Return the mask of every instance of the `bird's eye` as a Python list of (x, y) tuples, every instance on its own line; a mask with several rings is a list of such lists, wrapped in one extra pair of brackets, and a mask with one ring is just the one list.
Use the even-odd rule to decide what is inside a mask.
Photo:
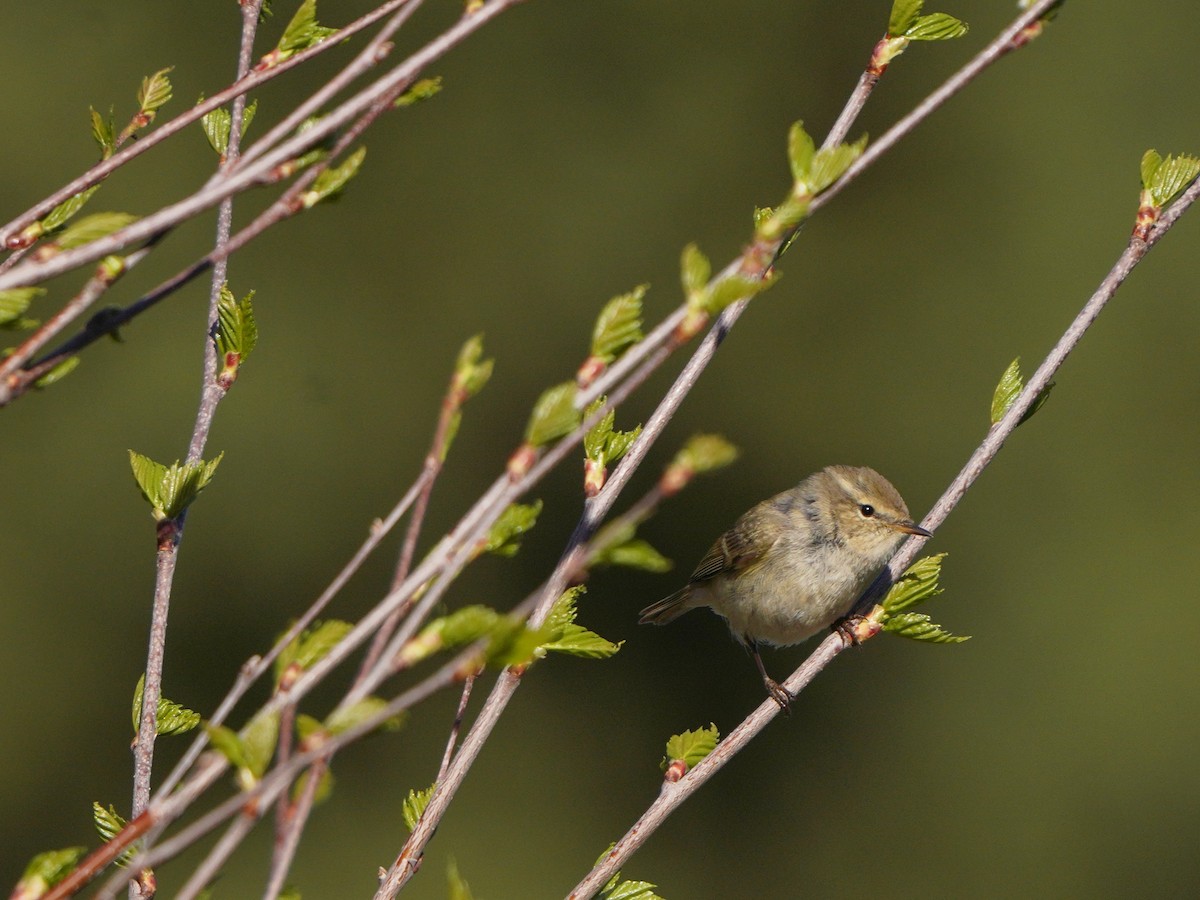
[(869, 518), (875, 515), (875, 508), (869, 504), (862, 504), (858, 507), (863, 517)]

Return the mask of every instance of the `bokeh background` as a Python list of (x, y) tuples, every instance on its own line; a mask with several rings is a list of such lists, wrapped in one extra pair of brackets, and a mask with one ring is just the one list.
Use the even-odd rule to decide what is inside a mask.
[[(800, 117), (820, 136), (833, 120), (888, 18), (886, 1), (532, 2), (503, 16), (435, 67), (447, 89), (431, 103), (389, 117), (369, 132), (367, 164), (342, 201), (275, 228), (233, 260), (233, 290), (254, 290), (262, 343), (219, 415), (210, 448), (227, 453), (216, 481), (189, 518), (169, 632), (165, 693), (207, 714), (238, 669), (316, 595), (417, 472), (455, 352), (468, 336), (483, 331), (497, 374), (469, 410), (430, 514), (427, 547), (499, 471), (538, 392), (574, 372), (601, 303), (645, 281), (651, 323), (678, 304), (677, 256), (693, 240), (720, 265), (748, 239), (752, 207), (777, 202), (786, 189), (785, 132)], [(796, 704), (674, 817), (624, 869), (671, 897), (1169, 897), (1200, 893), (1198, 517), (1200, 222), (1184, 220), (1140, 267), (1060, 374), (1050, 404), (1017, 434), (928, 547), (950, 553), (934, 619), (975, 639), (951, 648), (882, 639), (840, 658)], [(745, 315), (631, 486), (632, 500), (692, 432), (720, 431), (743, 448), (740, 463), (674, 499), (642, 533), (679, 565), (672, 575), (601, 572), (583, 602), (582, 622), (626, 647), (609, 663), (554, 658), (529, 676), (437, 834), (411, 896), (441, 898), (451, 856), (483, 900), (562, 896), (656, 794), (663, 743), (670, 734), (712, 722), (728, 732), (762, 697), (752, 666), (713, 616), (695, 614), (664, 630), (637, 627), (636, 610), (674, 589), (714, 536), (746, 507), (831, 461), (876, 466), (898, 484), (916, 515), (928, 509), (985, 432), (992, 386), (1014, 355), (1032, 371), (1123, 248), (1136, 206), (1143, 150), (1200, 152), (1195, 0), (1069, 3), (1043, 40), (992, 69), (813, 220), (782, 264), (784, 279)], [(129, 698), (143, 663), (154, 562), (153, 525), (128, 473), (127, 447), (168, 461), (184, 454), (197, 399), (206, 288), (196, 283), (125, 330), (125, 343), (94, 346), (70, 379), (4, 409), (0, 688), (0, 883), (12, 884), (34, 852), (94, 840), (91, 801), (129, 808)], [(91, 164), (88, 105), (129, 117), (141, 76), (174, 65), (172, 113), (227, 84), (240, 24), (234, 2), (68, 1), (26, 5), (0, 32), (6, 127), (0, 134), (0, 197), (8, 219)], [(306, 898), (365, 897), (403, 839), (402, 797), (432, 780), (458, 695), (442, 695), (416, 710), (403, 734), (373, 739), (337, 757), (337, 792), (312, 818), (293, 880)], [(879, 135), (1011, 19), (1014, 4), (958, 0), (943, 6), (973, 26), (961, 42), (913, 47), (888, 73), (855, 131)], [(581, 505), (574, 469), (543, 484), (544, 517), (515, 561), (481, 560), (449, 600), (511, 606), (548, 571)], [(145, 213), (203, 183), (215, 160), (196, 127), (110, 179), (91, 207)], [(113, 293), (125, 303), (205, 250), (212, 216), (184, 227)], [(357, 42), (263, 89), (253, 137), (349, 57)], [(261, 893), (270, 835), (263, 829), (216, 884), (217, 898)], [(361, 615), (386, 584), (394, 542), (353, 583), (332, 614)], [(623, 424), (644, 417), (683, 361), (677, 358), (620, 413)], [(397, 52), (454, 18), (458, 5), (430, 0)], [(372, 4), (322, 0), (321, 21), (342, 25)], [(295, 4), (277, 0), (258, 52), (273, 44)], [(34, 312), (45, 316), (78, 282), (62, 279)], [(794, 647), (768, 656), (780, 676), (807, 652)], [(243, 224), (271, 194), (238, 201)], [(164, 868), (159, 882), (170, 897), (182, 868)], [(160, 742), (162, 771), (184, 744)]]

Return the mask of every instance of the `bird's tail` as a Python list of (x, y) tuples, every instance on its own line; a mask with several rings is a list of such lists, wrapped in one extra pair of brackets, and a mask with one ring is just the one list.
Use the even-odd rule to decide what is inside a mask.
[(639, 624), (649, 624), (664, 625), (673, 621), (694, 607), (690, 601), (692, 592), (690, 585), (685, 587), (667, 597), (656, 602), (647, 607), (640, 612)]

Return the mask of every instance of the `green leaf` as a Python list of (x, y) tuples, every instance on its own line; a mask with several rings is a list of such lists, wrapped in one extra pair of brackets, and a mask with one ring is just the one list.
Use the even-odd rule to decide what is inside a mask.
[(605, 547), (590, 560), (590, 566), (618, 566), (656, 573), (663, 573), (669, 571), (674, 567), (672, 561), (664, 556), (645, 540), (632, 538), (624, 542)]
[(408, 107), (425, 101), (431, 98), (441, 91), (443, 86), (441, 76), (418, 80), (398, 97), (394, 103), (394, 107)]
[(666, 743), (666, 754), (661, 763), (661, 768), (665, 771), (674, 760), (683, 761), (690, 770), (714, 750), (721, 736), (715, 724), (711, 724), (707, 727), (674, 735)]
[(752, 297), (772, 286), (779, 276), (774, 273), (762, 278), (751, 278), (741, 275), (728, 275), (718, 280), (706, 296), (704, 306), (705, 310), (714, 316), (734, 302)]
[[(218, 107), (201, 117), (201, 126), (208, 142), (215, 152), (224, 157), (227, 152), (231, 129), (232, 112), (226, 107)], [(246, 105), (243, 110), (240, 136), (244, 136), (255, 115), (257, 107), (257, 99)]]
[(500, 618), (499, 614), (486, 606), (471, 605), (428, 623), (418, 634), (404, 646), (399, 655), (399, 664), (409, 667), (444, 649), (448, 649), (478, 640), (491, 632)]
[(455, 367), (454, 385), (466, 395), (464, 399), (476, 396), (488, 382), (493, 372), (494, 359), (487, 359), (480, 362), (483, 351), (483, 337), (481, 333), (465, 342), (458, 355)]
[(318, 620), (291, 641), (276, 659), (274, 666), (276, 687), (278, 687), (285, 672), (290, 668), (295, 667), (302, 671), (306, 671), (317, 662), (325, 657), (354, 627), (351, 623), (339, 620)]
[(960, 643), (970, 639), (970, 636), (952, 634), (932, 622), (929, 616), (916, 613), (902, 613), (889, 617), (883, 624), (884, 631), (917, 641), (933, 643)]
[(653, 891), (657, 884), (643, 881), (620, 881), (609, 889), (603, 892), (601, 896), (606, 900), (663, 900), (660, 896)]
[(100, 147), (103, 159), (109, 158), (115, 150), (116, 133), (111, 110), (107, 119), (93, 108), (89, 107), (91, 122), (91, 133), (93, 138)]
[[(312, 800), (313, 805), (320, 804), (331, 795), (334, 784), (334, 778), (331, 771), (327, 767), (322, 770), (319, 781), (315, 789)], [(308, 769), (301, 773), (292, 787), (291, 795), (293, 803), (297, 802), (303, 794), (312, 775), (312, 770)], [(284, 900), (284, 895), (281, 894), (279, 900)]]
[(911, 41), (935, 41), (955, 39), (965, 35), (968, 31), (968, 24), (954, 17), (944, 13), (935, 13), (925, 16), (921, 16), (907, 28), (903, 35)]
[(540, 447), (571, 432), (580, 422), (580, 413), (574, 406), (578, 386), (572, 381), (567, 381), (546, 390), (539, 398), (534, 407), (526, 429), (526, 442), (535, 447)]
[(420, 790), (411, 788), (402, 806), (402, 818), (410, 833), (414, 830), (434, 791), (435, 785), (431, 785), (427, 788)]
[(105, 212), (89, 215), (67, 229), (54, 241), (60, 249), (70, 249), (84, 245), (113, 233), (137, 220), (138, 216), (120, 212)]
[(247, 754), (242, 738), (235, 732), (226, 726), (205, 723), (204, 728), (212, 747), (226, 759), (235, 768), (241, 769), (246, 766)]
[[(1024, 388), (1024, 383), (1019, 366), (1020, 356), (1012, 361), (1003, 374), (994, 392), (990, 412), (991, 422), (994, 426), (1005, 416)], [(1024, 424), (1039, 410), (1046, 401), (1055, 385), (1052, 381), (1044, 387), (1018, 421), (1018, 425)]]
[[(111, 804), (106, 808), (97, 802), (93, 802), (93, 824), (102, 841), (106, 843), (112, 840), (126, 825), (126, 820), (116, 812), (115, 807)], [(118, 856), (114, 863), (120, 867), (124, 867), (135, 854), (141, 842), (136, 842)]]
[(690, 243), (683, 249), (681, 256), (681, 281), (684, 293), (690, 305), (698, 304), (702, 300), (711, 276), (711, 264), (706, 256), (700, 252), (696, 244)]
[(806, 182), (808, 193), (814, 196), (819, 194), (840, 178), (855, 160), (860, 157), (867, 144), (867, 136), (865, 135), (852, 144), (843, 143), (831, 148), (821, 149), (816, 153)]
[(160, 70), (150, 76), (143, 78), (141, 86), (137, 96), (140, 112), (146, 117), (148, 122), (153, 120), (155, 112), (169, 101), (172, 96), (172, 87), (167, 74), (172, 71), (174, 67), (169, 67)]
[(539, 658), (552, 651), (579, 657), (595, 659), (608, 658), (618, 652), (623, 642), (615, 644), (576, 624), (576, 600), (586, 589), (580, 585), (567, 590), (556, 600), (540, 630), (550, 637), (537, 647), (536, 654)]
[(65, 358), (34, 381), (34, 386), (40, 389), (45, 388), (63, 379), (75, 369), (80, 363), (80, 359), (77, 355)]
[(344, 160), (339, 166), (331, 167), (320, 173), (314, 181), (312, 187), (302, 195), (302, 202), (305, 208), (310, 208), (321, 202), (337, 200), (349, 181), (357, 175), (366, 153), (366, 147), (361, 147)]
[(909, 609), (926, 601), (942, 592), (938, 584), (940, 577), (942, 562), (948, 554), (941, 553), (921, 558), (912, 564), (894, 583), (881, 603), (887, 613), (894, 614)]
[(594, 326), (591, 345), (591, 355), (599, 358), (607, 364), (612, 362), (630, 347), (643, 340), (642, 321), (643, 299), (648, 289), (649, 284), (642, 284), (625, 294), (615, 296), (605, 304)]
[(1184, 155), (1176, 157), (1169, 154), (1163, 159), (1155, 150), (1150, 150), (1142, 157), (1141, 170), (1143, 188), (1150, 193), (1154, 205), (1161, 208), (1169, 203), (1191, 183), (1200, 173), (1200, 158)]
[(239, 767), (249, 772), (256, 783), (266, 771), (275, 752), (279, 735), (279, 712), (264, 712), (255, 716), (239, 733), (243, 749), (243, 765)]
[(672, 462), (672, 466), (679, 466), (688, 470), (693, 474), (706, 473), (727, 466), (736, 460), (739, 454), (738, 448), (721, 435), (713, 434), (698, 434), (690, 438), (683, 448), (677, 453)]
[(34, 856), (28, 864), (12, 895), (19, 900), (33, 900), (43, 895), (52, 887), (64, 879), (87, 853), (87, 847), (79, 846), (42, 852)]
[[(167, 735), (184, 734), (196, 728), (201, 722), (201, 716), (197, 713), (165, 698), (160, 695), (156, 712), (156, 734), (162, 736)], [(145, 678), (144, 672), (136, 685), (132, 709), (133, 730), (135, 734), (140, 730)]]
[(235, 299), (227, 284), (221, 286), (218, 302), (218, 317), (213, 333), (213, 340), (217, 351), (219, 370), (217, 378), (219, 384), (228, 389), (236, 379), (242, 365), (256, 346), (258, 333), (252, 305), (253, 290), (240, 300)]
[[(337, 735), (366, 721), (381, 713), (388, 704), (386, 700), (373, 696), (364, 698), (347, 707), (336, 709), (324, 720), (324, 728), (332, 735)], [(378, 727), (386, 731), (394, 731), (400, 728), (404, 719), (403, 715), (396, 714), (382, 721)]]
[(177, 461), (170, 466), (164, 466), (130, 449), (130, 462), (134, 477), (143, 495), (152, 506), (156, 520), (174, 519), (195, 500), (198, 495), (211, 481), (224, 453), (209, 462), (201, 461), (181, 464)]
[(490, 666), (499, 668), (528, 665), (538, 656), (539, 647), (552, 636), (548, 628), (530, 629), (519, 616), (505, 616), (499, 618), (491, 630), (489, 644), (485, 653), (485, 661)]
[(68, 220), (76, 215), (99, 188), (99, 185), (95, 185), (70, 197), (58, 205), (39, 221), (44, 233), (51, 233), (62, 228)]
[(338, 29), (321, 26), (316, 22), (316, 0), (304, 0), (286, 28), (277, 46), (278, 61), (282, 61), (299, 51), (315, 45), (336, 34)]
[(889, 19), (887, 34), (893, 37), (903, 35), (913, 25), (923, 8), (924, 0), (894, 0)]
[(788, 157), (793, 181), (797, 183), (807, 183), (816, 152), (815, 140), (804, 129), (802, 121), (796, 121), (790, 128), (788, 138)]
[[(641, 425), (628, 432), (617, 431), (613, 429), (615, 418), (615, 410), (611, 410), (586, 433), (584, 440), (585, 456), (600, 466), (605, 466), (620, 459), (641, 433)], [(608, 401), (604, 397), (598, 397), (588, 408), (585, 413), (585, 418), (589, 418)]]
[(467, 882), (460, 874), (455, 860), (451, 857), (447, 864), (448, 900), (473, 900), (473, 895)]
[(535, 525), (543, 505), (542, 500), (537, 500), (530, 504), (513, 503), (508, 506), (493, 525), (484, 543), (483, 552), (506, 557), (513, 557), (520, 548), (520, 537)]
[(24, 318), (24, 314), (28, 309), (33, 299), (46, 293), (45, 289), (36, 287), (25, 287), (0, 291), (0, 328), (13, 330), (23, 327), (23, 323), (30, 321)]

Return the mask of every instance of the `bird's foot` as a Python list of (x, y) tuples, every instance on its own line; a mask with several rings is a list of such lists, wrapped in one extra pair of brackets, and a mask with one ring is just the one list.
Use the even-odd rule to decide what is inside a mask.
[(881, 629), (879, 623), (861, 615), (852, 615), (844, 617), (836, 622), (831, 627), (831, 631), (840, 635), (847, 646), (856, 646), (878, 633)]
[(782, 685), (770, 678), (765, 678), (765, 683), (768, 694), (780, 707), (785, 714), (790, 715), (791, 710), (790, 707), (791, 702), (794, 698), (792, 694), (785, 689)]

